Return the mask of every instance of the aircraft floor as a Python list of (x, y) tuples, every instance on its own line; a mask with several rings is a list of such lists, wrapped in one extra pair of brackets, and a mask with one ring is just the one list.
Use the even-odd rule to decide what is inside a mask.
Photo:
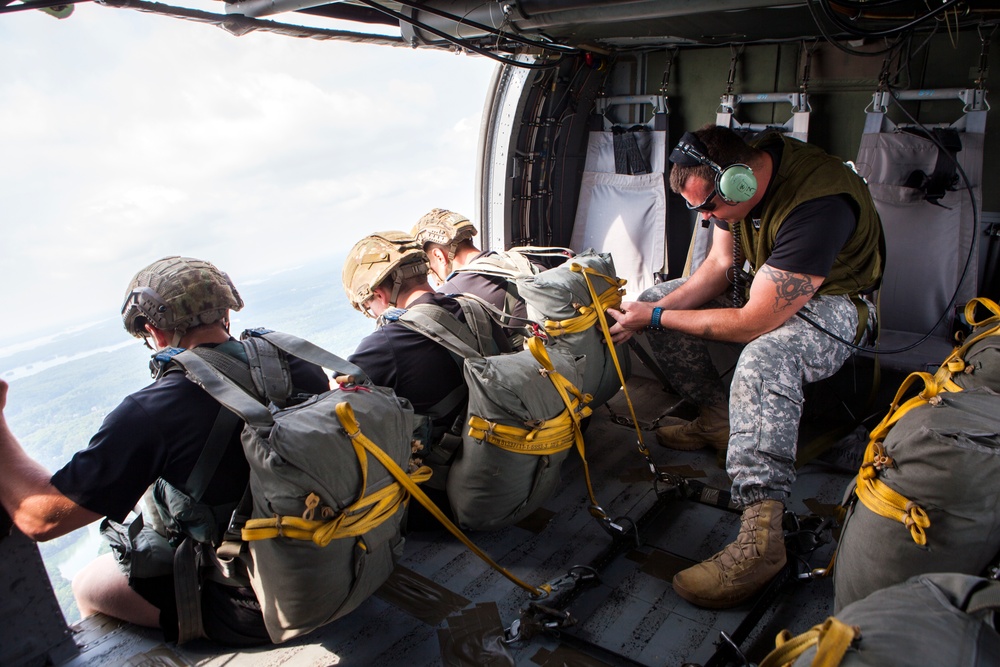
[[(487, 533), (470, 533), (471, 540), (526, 583), (542, 584), (567, 574), (575, 566), (593, 566), (596, 578), (581, 577), (575, 588), (562, 588), (532, 608), (529, 594), (497, 573), (443, 529), (407, 535), (405, 555), (390, 582), (351, 614), (302, 638), (274, 647), (233, 652), (199, 640), (181, 647), (164, 644), (158, 632), (132, 628), (97, 616), (78, 625), (76, 641), (82, 652), (67, 665), (118, 664), (271, 666), (284, 664), (413, 667), (447, 664), (488, 665), (723, 665), (728, 654), (719, 648), (720, 632), (733, 636), (750, 659), (759, 660), (773, 645), (774, 634), (786, 627), (798, 634), (832, 614), (832, 580), (799, 580), (795, 573), (828, 564), (834, 545), (822, 543), (809, 558), (809, 567), (793, 565), (769, 605), (741, 629), (745, 616), (753, 615), (751, 602), (733, 610), (709, 611), (692, 606), (674, 593), (670, 583), (673, 573), (720, 550), (736, 536), (739, 514), (664, 492), (658, 499), (648, 466), (638, 450), (635, 428), (617, 423), (613, 416), (629, 416), (622, 393), (597, 411), (586, 432), (587, 453), (595, 494), (608, 515), (624, 526), (638, 523), (638, 535), (616, 540), (587, 512), (589, 504), (579, 456), (572, 455), (564, 466), (562, 489), (540, 510), (518, 525)], [(801, 470), (788, 509), (800, 516), (827, 513), (839, 502), (853, 474), (814, 462)], [(642, 434), (659, 469), (727, 491), (730, 483), (714, 451), (676, 452), (659, 446), (651, 429)], [(647, 426), (677, 401), (647, 377), (629, 380), (629, 391), (640, 424)], [(505, 644), (502, 636), (524, 609), (530, 612), (521, 619), (522, 639)], [(592, 571), (576, 567), (578, 575)]]

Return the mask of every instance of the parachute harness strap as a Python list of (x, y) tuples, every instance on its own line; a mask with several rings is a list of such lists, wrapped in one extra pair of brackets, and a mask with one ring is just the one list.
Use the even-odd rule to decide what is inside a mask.
[[(896, 465), (885, 449), (884, 441), (892, 427), (905, 415), (913, 409), (930, 403), (935, 404), (941, 401), (939, 394), (946, 392), (956, 393), (963, 390), (952, 379), (957, 373), (970, 373), (973, 369), (965, 363), (965, 355), (971, 346), (986, 337), (1000, 335), (1000, 306), (988, 299), (976, 298), (966, 303), (965, 318), (972, 326), (985, 328), (982, 332), (968, 339), (948, 356), (933, 376), (923, 372), (912, 373), (903, 381), (885, 417), (873, 430), (856, 481), (856, 495), (868, 509), (880, 515), (901, 522), (907, 529), (916, 544), (924, 547), (927, 542), (926, 530), (930, 525), (930, 519), (924, 509), (892, 489), (878, 478), (878, 473)], [(903, 397), (917, 380), (924, 382), (923, 391), (901, 404)], [(983, 320), (977, 320), (974, 313), (978, 304), (986, 308), (992, 315)]]
[[(927, 539), (925, 529), (930, 526), (929, 518), (923, 509), (877, 478), (878, 472), (894, 465), (892, 458), (886, 454), (883, 442), (893, 425), (914, 408), (925, 405), (941, 391), (961, 391), (957, 385), (951, 384), (952, 389), (945, 388), (938, 384), (930, 374), (918, 372), (909, 375), (900, 386), (887, 414), (879, 425), (873, 429), (856, 482), (856, 493), (860, 501), (871, 511), (879, 515), (902, 523), (909, 531), (914, 542), (925, 547)], [(900, 401), (910, 387), (918, 380), (924, 381), (924, 390), (901, 405)]]
[(541, 365), (546, 375), (552, 382), (567, 409), (563, 414), (572, 416), (573, 439), (582, 463), (590, 503), (589, 513), (602, 524), (606, 531), (614, 535), (624, 533), (624, 528), (611, 519), (597, 501), (593, 487), (585, 449), (585, 442), (580, 424), (581, 420), (591, 413), (590, 407), (578, 409), (578, 405), (584, 405), (591, 400), (590, 394), (583, 394), (563, 376), (555, 370), (543, 342), (537, 338), (530, 338), (528, 342), (528, 348), (534, 357)]
[[(604, 341), (608, 348), (615, 366), (628, 407), (632, 423), (636, 431), (638, 450), (645, 460), (655, 484), (660, 480), (661, 476), (644, 441), (643, 435), (635, 413), (619, 358), (609, 330), (607, 319), (604, 315), (604, 311), (610, 308), (619, 308), (622, 301), (622, 295), (626, 281), (611, 278), (592, 269), (574, 263), (570, 269), (583, 273), (593, 303), (600, 305), (600, 317), (595, 317), (600, 326)], [(597, 276), (612, 283), (615, 287), (615, 298), (605, 298), (611, 290), (607, 291), (600, 296), (596, 295), (596, 290), (591, 279), (592, 276)]]
[(337, 417), (347, 433), (352, 436), (352, 443), (356, 443), (378, 460), (405, 490), (407, 498), (411, 496), (415, 498), (448, 530), (480, 558), (513, 583), (527, 591), (536, 599), (547, 597), (551, 590), (547, 585), (533, 586), (521, 580), (495, 562), (469, 539), (427, 496), (417, 484), (431, 478), (431, 469), (423, 465), (415, 472), (408, 475), (394, 460), (362, 434), (352, 407), (348, 402), (341, 402), (336, 407)]
[(526, 424), (527, 428), (496, 423), (473, 414), (469, 418), (469, 435), (478, 440), (482, 440), (507, 451), (523, 454), (542, 455), (552, 455), (570, 448), (575, 443), (582, 449), (582, 432), (579, 425), (581, 420), (591, 414), (591, 409), (586, 405), (591, 399), (590, 394), (583, 394), (564, 376), (555, 370), (542, 341), (536, 336), (528, 339), (528, 347), (536, 361), (540, 363), (539, 373), (548, 379), (563, 400), (566, 410), (551, 419)]
[(861, 638), (860, 627), (847, 625), (834, 617), (829, 617), (826, 621), (793, 638), (786, 629), (777, 635), (775, 642), (776, 648), (760, 662), (759, 667), (785, 667), (791, 665), (807, 650), (813, 646), (817, 647), (816, 654), (811, 664), (815, 667), (835, 667), (841, 664), (844, 656), (851, 645)]

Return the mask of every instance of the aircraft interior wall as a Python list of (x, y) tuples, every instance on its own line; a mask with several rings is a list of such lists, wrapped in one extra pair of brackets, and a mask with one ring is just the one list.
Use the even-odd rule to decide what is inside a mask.
[[(848, 160), (856, 157), (865, 121), (865, 109), (870, 106), (883, 64), (882, 56), (867, 57), (851, 56), (825, 42), (814, 46), (807, 83), (811, 110), (808, 141)], [(732, 53), (728, 47), (682, 50), (674, 56), (669, 87), (671, 139), (675, 140), (683, 131), (715, 121), (720, 95), (726, 92)], [(973, 88), (979, 75), (981, 44), (975, 33), (966, 32), (957, 36), (935, 35), (925, 48), (914, 54), (908, 67), (893, 85), (900, 89)], [(803, 58), (801, 43), (747, 46), (739, 56), (733, 87), (735, 93), (797, 92), (802, 84)], [(925, 123), (950, 123), (961, 117), (962, 103), (956, 99), (930, 102), (902, 102), (903, 107), (919, 121)], [(783, 123), (789, 116), (788, 104), (741, 105), (737, 113), (740, 121), (748, 123)], [(991, 166), (1000, 164), (1000, 115), (988, 112), (984, 158), (984, 174), (989, 175)], [(649, 94), (659, 90), (667, 57), (666, 50), (649, 54), (644, 88)], [(983, 212), (1000, 211), (1000, 190), (983, 188)], [(1000, 55), (995, 49), (989, 53), (987, 70), (998, 71)], [(898, 108), (891, 107), (887, 115), (896, 123), (910, 122)], [(893, 63), (891, 72), (895, 73), (897, 64)]]
[[(748, 103), (749, 95), (808, 93), (809, 108), (807, 140), (844, 159), (856, 161), (875, 93), (885, 67), (893, 90), (975, 89), (988, 70), (1000, 71), (996, 49), (984, 59), (982, 43), (974, 30), (951, 35), (944, 31), (922, 44), (915, 41), (905, 57), (886, 62), (883, 55), (865, 57), (849, 54), (828, 43), (791, 42), (753, 45), (663, 49), (570, 60), (555, 71), (534, 71), (528, 77), (520, 98), (519, 119), (512, 131), (506, 202), (504, 243), (508, 246), (527, 242), (571, 246), (587, 153), (588, 131), (602, 124), (595, 105), (602, 97), (666, 95), (667, 152), (683, 132), (719, 121), (720, 97), (728, 93), (745, 96), (732, 113), (733, 127), (756, 130), (762, 126), (792, 128), (792, 103)], [(977, 258), (955, 305), (959, 307), (974, 294), (997, 298), (1000, 243), (996, 230), (1000, 207), (1000, 192), (987, 186), (1000, 158), (1000, 120), (995, 112), (986, 114)], [(666, 264), (656, 279), (669, 279), (688, 273), (707, 249), (692, 241), (698, 223), (675, 194), (666, 189)], [(962, 121), (964, 101), (946, 97), (932, 100), (898, 101), (889, 105), (885, 118), (898, 125), (918, 123), (943, 126)], [(623, 129), (652, 122), (652, 110), (646, 103), (613, 106), (602, 121)], [(959, 316), (948, 312), (946, 322), (934, 330), (944, 346)], [(897, 300), (922, 299), (919, 285), (907, 285), (903, 292), (890, 295)], [(934, 263), (940, 249), (928, 247), (926, 257), (905, 256), (915, 263)], [(937, 287), (952, 294), (950, 268), (944, 268)], [(964, 267), (964, 245), (950, 261)], [(923, 356), (935, 360), (939, 351), (928, 346)], [(918, 337), (923, 331), (900, 327)], [(952, 219), (950, 223), (961, 227), (968, 223)], [(919, 358), (901, 364), (923, 363)]]

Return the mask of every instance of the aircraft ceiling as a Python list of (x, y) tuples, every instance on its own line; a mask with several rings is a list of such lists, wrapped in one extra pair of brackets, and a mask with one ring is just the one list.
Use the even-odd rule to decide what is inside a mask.
[[(822, 39), (860, 45), (883, 46), (914, 33), (980, 27), (1000, 19), (1000, 9), (994, 0), (946, 0), (936, 3), (919, 0), (615, 0), (343, 0), (330, 3), (319, 0), (241, 0), (216, 2), (218, 12), (183, 6), (184, 0), (95, 0), (109, 6), (134, 8), (217, 25), (237, 35), (259, 29), (301, 37), (382, 43), (395, 46), (458, 49), (486, 54), (562, 54), (579, 50), (602, 51), (672, 47), (683, 48)], [(63, 0), (0, 0), (0, 13), (39, 7), (61, 18), (72, 13), (72, 5)], [(302, 26), (301, 13), (320, 18)], [(324, 19), (331, 19), (329, 28), (321, 27)], [(351, 22), (347, 31), (342, 20)]]

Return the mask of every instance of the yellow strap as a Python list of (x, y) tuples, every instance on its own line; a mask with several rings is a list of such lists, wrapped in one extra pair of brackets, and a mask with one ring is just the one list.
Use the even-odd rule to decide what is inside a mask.
[[(393, 484), (356, 501), (329, 520), (324, 521), (301, 517), (287, 516), (248, 520), (242, 531), (243, 540), (249, 541), (282, 537), (311, 541), (320, 546), (326, 546), (334, 539), (362, 536), (394, 515), (401, 504), (405, 502), (408, 496), (405, 490), (398, 484)], [(430, 468), (424, 467), (409, 475), (415, 483), (422, 483), (431, 477)], [(310, 498), (319, 498), (314, 494), (310, 494)]]
[[(404, 489), (398, 484), (389, 485), (371, 495), (367, 495), (368, 462), (365, 448), (352, 438), (352, 442), (361, 472), (361, 492), (357, 499), (328, 520), (313, 520), (319, 497), (315, 494), (310, 494), (306, 501), (306, 510), (302, 517), (290, 516), (277, 516), (270, 518), (248, 520), (241, 532), (242, 538), (246, 541), (276, 538), (280, 536), (311, 541), (320, 546), (326, 546), (333, 540), (363, 535), (393, 516), (408, 497)], [(430, 476), (430, 470), (426, 469), (413, 472), (414, 483), (426, 481)]]
[[(1000, 323), (1000, 306), (990, 299), (983, 297), (976, 297), (967, 302), (964, 311), (965, 318), (970, 325), (974, 327), (978, 327), (995, 322)], [(981, 321), (975, 319), (975, 310), (977, 305), (983, 307), (992, 313), (993, 315)]]
[[(571, 415), (574, 440), (583, 466), (588, 494), (591, 502), (590, 513), (597, 518), (602, 520), (608, 518), (598, 502), (594, 492), (585, 451), (585, 443), (580, 425), (581, 419), (590, 414), (590, 409), (586, 406), (581, 412), (575, 408), (581, 402), (585, 403), (591, 400), (590, 394), (583, 395), (567, 380), (555, 371), (544, 345), (540, 339), (534, 337), (528, 341), (529, 348), (536, 360), (540, 362), (549, 374), (566, 408), (563, 414)], [(570, 392), (575, 393), (573, 400), (569, 396)], [(556, 382), (560, 378), (563, 382)], [(553, 378), (555, 374), (558, 378)]]
[(592, 397), (582, 393), (567, 379), (554, 368), (542, 341), (537, 337), (528, 338), (528, 348), (542, 367), (542, 373), (550, 380), (567, 408), (554, 418), (543, 421), (530, 428), (495, 423), (476, 415), (469, 415), (469, 435), (479, 440), (484, 440), (502, 449), (520, 454), (551, 455), (565, 450), (572, 446), (579, 430), (579, 421), (591, 414), (591, 409), (585, 405)]
[[(928, 373), (916, 372), (909, 375), (900, 386), (887, 414), (872, 432), (856, 482), (856, 492), (859, 499), (868, 509), (879, 515), (902, 523), (908, 530), (915, 543), (922, 546), (927, 544), (926, 530), (931, 524), (925, 510), (878, 479), (877, 474), (880, 469), (891, 464), (891, 459), (885, 455), (882, 443), (893, 425), (903, 416), (915, 408), (923, 405), (943, 391), (962, 391), (948, 378), (942, 383)], [(924, 390), (901, 405), (901, 399), (918, 379), (924, 383)]]
[[(609, 308), (620, 306), (623, 296), (625, 280), (603, 274), (596, 270), (576, 263), (571, 263), (569, 267), (571, 271), (584, 274), (591, 297), (591, 304), (577, 306), (579, 316), (559, 321), (547, 320), (542, 323), (547, 335), (556, 336), (584, 331), (594, 325), (597, 320), (603, 320), (603, 312)], [(602, 278), (610, 285), (602, 294), (597, 295), (589, 276), (596, 276)]]
[(551, 587), (547, 584), (536, 587), (524, 582), (508, 571), (500, 566), (470, 540), (462, 532), (426, 495), (402, 469), (392, 459), (361, 433), (359, 424), (349, 403), (341, 402), (335, 407), (339, 421), (353, 442), (357, 442), (376, 458), (410, 494), (414, 497), (449, 531), (485, 562), (513, 583), (534, 595), (543, 597), (551, 592)]
[[(651, 454), (644, 442), (643, 436), (626, 384), (626, 380), (619, 361), (616, 348), (612, 341), (612, 338), (604, 311), (611, 307), (618, 308), (622, 302), (620, 294), (616, 302), (602, 303), (601, 317), (597, 318), (603, 335), (605, 344), (607, 345), (616, 369), (636, 433), (639, 452), (644, 456), (649, 463), (651, 471), (655, 478), (656, 470), (651, 460)], [(596, 304), (599, 300), (589, 276), (594, 275), (608, 279), (608, 277), (594, 270), (574, 264), (571, 269), (583, 273), (592, 299)], [(625, 280), (615, 282), (622, 287), (626, 284)]]
[(759, 663), (759, 667), (786, 667), (791, 665), (810, 647), (817, 646), (816, 654), (812, 662), (812, 667), (836, 667), (840, 665), (848, 649), (855, 640), (861, 637), (860, 627), (849, 626), (834, 617), (829, 617), (826, 621), (793, 638), (785, 629), (775, 639), (776, 648)]
[[(530, 429), (491, 422), (475, 415), (469, 417), (469, 433), (472, 437), (513, 453), (536, 455), (551, 455), (565, 450), (572, 446), (574, 439), (574, 420), (567, 411), (563, 411), (558, 417), (544, 422), (538, 428)], [(590, 414), (590, 408), (585, 408), (585, 416)]]
[[(935, 374), (935, 378), (941, 381), (965, 370), (965, 354), (972, 345), (981, 340), (991, 336), (1000, 335), (1000, 307), (994, 302), (985, 298), (974, 298), (965, 305), (965, 317), (971, 326), (978, 328), (992, 324), (993, 326), (968, 339), (960, 346), (955, 348)], [(980, 305), (994, 314), (983, 320), (975, 320), (976, 305)]]

